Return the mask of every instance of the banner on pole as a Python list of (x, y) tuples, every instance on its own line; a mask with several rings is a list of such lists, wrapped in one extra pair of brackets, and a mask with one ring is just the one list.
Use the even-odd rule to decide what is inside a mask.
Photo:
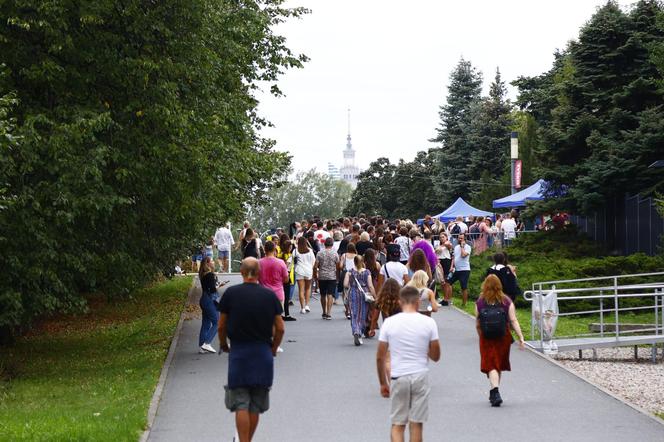
[(514, 172), (514, 187), (517, 189), (521, 188), (522, 174), (522, 160), (517, 160), (515, 161)]

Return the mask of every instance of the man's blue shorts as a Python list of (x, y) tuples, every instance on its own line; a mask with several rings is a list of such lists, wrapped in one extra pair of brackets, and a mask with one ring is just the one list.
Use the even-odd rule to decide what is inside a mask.
[(220, 259), (228, 259), (230, 255), (230, 251), (226, 250), (218, 250), (218, 253), (217, 258)]

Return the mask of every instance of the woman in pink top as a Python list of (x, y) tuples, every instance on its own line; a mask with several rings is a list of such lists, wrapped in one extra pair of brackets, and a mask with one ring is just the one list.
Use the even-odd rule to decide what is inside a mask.
[(276, 247), (272, 241), (267, 241), (264, 246), (266, 256), (259, 260), (260, 269), (259, 274), (259, 283), (265, 287), (271, 289), (276, 295), (283, 307), (285, 295), (284, 293), (283, 284), (288, 281), (289, 277), (287, 268), (284, 261), (275, 257)]

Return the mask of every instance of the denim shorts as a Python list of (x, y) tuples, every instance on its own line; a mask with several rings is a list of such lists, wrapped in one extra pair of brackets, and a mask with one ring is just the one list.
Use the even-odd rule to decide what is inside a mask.
[(218, 254), (217, 258), (220, 259), (228, 259), (230, 255), (230, 251), (224, 250), (218, 250)]
[(265, 387), (242, 387), (231, 389), (224, 385), (225, 393), (225, 406), (232, 412), (239, 410), (247, 410), (253, 414), (260, 414), (266, 412), (269, 408), (269, 388)]

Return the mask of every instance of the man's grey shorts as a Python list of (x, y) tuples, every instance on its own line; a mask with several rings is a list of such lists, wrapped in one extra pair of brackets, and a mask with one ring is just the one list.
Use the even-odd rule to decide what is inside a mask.
[(410, 422), (419, 423), (424, 423), (428, 417), (428, 401), (430, 390), (428, 379), (428, 372), (423, 372), (410, 375), (402, 376), (396, 379), (392, 379), (390, 384), (391, 402), (391, 423), (395, 425), (405, 425)]
[(266, 412), (269, 408), (269, 388), (263, 387), (245, 387), (230, 389), (226, 386), (224, 386), (225, 392), (225, 406), (232, 412), (239, 410), (247, 410), (253, 414), (260, 414)]

